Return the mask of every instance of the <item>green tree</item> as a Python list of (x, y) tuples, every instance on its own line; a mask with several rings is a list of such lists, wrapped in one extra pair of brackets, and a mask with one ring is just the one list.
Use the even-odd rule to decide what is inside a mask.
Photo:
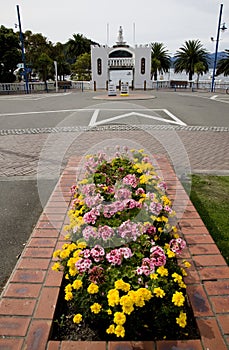
[(206, 67), (203, 62), (200, 61), (198, 62), (194, 65), (194, 71), (197, 75), (197, 90), (198, 88), (200, 75), (204, 75), (202, 74), (207, 72), (207, 71)]
[(208, 53), (206, 49), (204, 48), (199, 40), (188, 40), (190, 41), (185, 41), (185, 44), (176, 52), (175, 57), (176, 59), (174, 63), (174, 72), (177, 73), (185, 71), (189, 76), (189, 80), (191, 81), (193, 76), (195, 72), (195, 66), (198, 62), (202, 62), (206, 69), (204, 70), (207, 72), (209, 68), (208, 64)]
[(16, 80), (16, 76), (14, 74), (15, 69), (16, 71), (17, 65), (18, 63), (22, 62), (21, 52), (19, 39), (18, 34), (14, 33), (13, 29), (9, 29), (1, 25), (0, 30), (0, 82), (9, 82), (7, 83), (13, 82)]
[(42, 80), (45, 82), (48, 81), (46, 80), (52, 76), (53, 68), (53, 60), (45, 53), (41, 53), (37, 60), (37, 62), (38, 70)]
[(71, 72), (70, 65), (67, 61), (66, 56), (66, 45), (59, 42), (53, 46), (52, 53), (52, 57), (57, 63), (57, 67), (59, 80), (64, 80), (65, 75), (70, 75)]
[(91, 78), (91, 57), (90, 53), (83, 53), (85, 54), (81, 54), (77, 59), (75, 63), (72, 67), (73, 74), (74, 73), (75, 73), (77, 77), (77, 80), (85, 80), (89, 81)]
[(69, 63), (73, 64), (76, 60), (78, 56), (84, 53), (90, 53), (90, 47), (92, 44), (96, 44), (96, 43), (85, 37), (81, 34), (73, 34), (73, 39), (69, 39), (67, 43), (66, 42), (67, 52), (67, 59)]
[(34, 34), (29, 30), (24, 33), (24, 42), (25, 46), (26, 60), (27, 66), (31, 68), (33, 72), (34, 73), (38, 73), (40, 70), (40, 63), (39, 59), (41, 55), (41, 54), (45, 54), (50, 57), (52, 57), (53, 47), (53, 46), (52, 42), (48, 41), (47, 38), (40, 33), (36, 33)]
[(153, 42), (155, 43), (151, 43), (151, 73), (154, 78), (154, 80), (158, 80), (157, 79), (158, 72), (162, 74), (164, 72), (168, 72), (168, 71), (170, 67), (170, 55), (168, 54), (168, 50), (164, 47), (163, 43)]
[(223, 74), (224, 76), (228, 76), (229, 74), (229, 49), (226, 49), (225, 52), (225, 57), (219, 60), (217, 64), (217, 69), (216, 74), (218, 75)]

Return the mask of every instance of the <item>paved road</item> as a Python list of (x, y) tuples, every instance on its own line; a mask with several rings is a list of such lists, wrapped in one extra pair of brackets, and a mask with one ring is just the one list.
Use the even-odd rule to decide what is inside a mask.
[(0, 260), (0, 287), (3, 286), (14, 266), (17, 258), (30, 234), (62, 170), (71, 154), (83, 154), (98, 149), (119, 144), (126, 144), (132, 147), (144, 148), (151, 153), (166, 153), (173, 164), (178, 175), (182, 176), (188, 173), (203, 172), (222, 174), (229, 174), (229, 96), (204, 93), (193, 93), (184, 91), (170, 92), (154, 91), (152, 96), (152, 92), (138, 93), (143, 99), (134, 100), (126, 98), (120, 101), (107, 98), (104, 92), (93, 92), (20, 96), (0, 96), (0, 215), (1, 235), (0, 248), (2, 253)]

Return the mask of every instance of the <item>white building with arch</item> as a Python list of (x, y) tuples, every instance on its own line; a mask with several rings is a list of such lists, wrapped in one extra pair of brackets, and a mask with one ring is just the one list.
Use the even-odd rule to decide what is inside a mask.
[(107, 46), (108, 45), (100, 46), (96, 45), (91, 47), (92, 77), (92, 81), (95, 87), (99, 89), (106, 89), (109, 81), (113, 81), (117, 86), (122, 82), (127, 83), (135, 89), (144, 89), (150, 87), (151, 71), (151, 49), (149, 45), (137, 45), (133, 48), (126, 44), (123, 39), (123, 33), (122, 28), (120, 25), (118, 39), (115, 46), (111, 47)]

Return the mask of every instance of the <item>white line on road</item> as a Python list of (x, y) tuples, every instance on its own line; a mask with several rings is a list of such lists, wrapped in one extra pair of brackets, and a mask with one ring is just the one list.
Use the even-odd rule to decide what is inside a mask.
[(182, 125), (187, 125), (187, 124), (183, 122), (178, 118), (175, 116), (170, 112), (166, 109), (164, 109), (164, 112), (170, 116), (171, 118), (177, 122), (177, 124)]
[(173, 119), (173, 120), (160, 117), (154, 116), (148, 114), (136, 112), (132, 112), (134, 111), (128, 113), (122, 114), (106, 119), (104, 119), (101, 121), (96, 122), (96, 120), (94, 123), (90, 123), (90, 126), (94, 126), (103, 124), (111, 122), (119, 119), (133, 116), (137, 116), (160, 121), (164, 123), (176, 124), (181, 125), (186, 125), (185, 123), (180, 120), (167, 110), (166, 109), (162, 109), (159, 111), (164, 111), (169, 117)]
[(96, 123), (97, 118), (100, 110), (98, 109), (96, 109), (93, 114), (89, 124), (89, 126), (94, 126)]
[[(55, 113), (63, 113), (86, 112), (93, 112), (93, 114), (90, 121), (89, 126), (93, 126), (111, 122), (118, 119), (127, 117), (136, 116), (152, 119), (160, 121), (164, 123), (176, 124), (185, 126), (186, 124), (166, 109), (136, 109), (134, 112), (133, 109), (99, 109), (85, 108), (83, 109), (70, 109), (60, 110), (38, 111), (28, 112), (6, 113), (0, 113), (0, 117), (9, 116), (33, 115)], [(106, 119), (102, 119), (104, 120), (96, 122), (100, 111), (109, 111), (113, 112), (124, 111), (130, 111), (127, 113), (122, 114)], [(150, 113), (155, 112), (163, 112), (167, 114), (171, 119), (167, 119), (162, 117), (158, 117), (150, 114), (146, 114), (146, 112)], [(140, 113), (139, 111), (144, 111), (144, 113)]]

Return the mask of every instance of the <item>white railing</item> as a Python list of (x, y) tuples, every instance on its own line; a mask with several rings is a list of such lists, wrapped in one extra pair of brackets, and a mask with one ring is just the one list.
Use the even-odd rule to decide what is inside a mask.
[(133, 67), (134, 65), (134, 60), (131, 58), (112, 58), (108, 59), (108, 66), (111, 67)]
[[(20, 82), (22, 83), (0, 83), (0, 94), (21, 93), (26, 93), (27, 91), (26, 83), (24, 82)], [(41, 92), (45, 91), (50, 92), (56, 91), (55, 82), (47, 82), (47, 85), (43, 82), (29, 82), (28, 85), (28, 92), (30, 93)], [(90, 90), (91, 88), (91, 82), (89, 81), (71, 81), (71, 86), (68, 87), (71, 89), (75, 89), (83, 91), (84, 90)], [(62, 92), (66, 90), (67, 89), (58, 89)]]

